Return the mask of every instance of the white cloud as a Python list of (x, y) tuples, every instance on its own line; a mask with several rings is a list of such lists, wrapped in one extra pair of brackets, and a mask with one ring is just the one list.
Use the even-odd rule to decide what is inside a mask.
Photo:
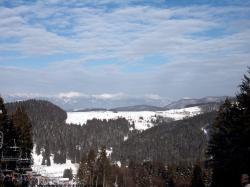
[(107, 100), (119, 100), (124, 98), (125, 97), (127, 96), (123, 93), (116, 93), (112, 94), (108, 93), (104, 93), (102, 94), (92, 95), (92, 97), (96, 99)]
[(85, 97), (86, 95), (79, 92), (71, 91), (70, 92), (66, 92), (60, 93), (58, 95), (59, 98), (68, 98), (68, 99), (72, 98), (81, 97)]
[[(177, 7), (169, 8), (159, 8), (147, 6), (138, 6), (134, 7), (124, 6), (110, 10), (100, 7), (75, 7), (67, 8), (66, 4), (73, 1), (55, 1), (47, 4), (42, 1), (28, 5), (18, 6), (14, 8), (0, 7), (0, 40), (7, 41), (0, 44), (0, 52), (17, 52), (18, 56), (12, 55), (0, 56), (0, 68), (1, 72), (0, 89), (6, 92), (22, 92), (27, 90), (41, 93), (45, 90), (51, 93), (56, 93), (66, 90), (78, 90), (79, 92), (60, 93), (62, 97), (79, 97), (85, 95), (82, 93), (104, 93), (100, 94), (88, 95), (86, 97), (110, 100), (125, 97), (122, 93), (130, 95), (139, 95), (143, 96), (147, 93), (154, 93), (146, 96), (157, 99), (158, 95), (170, 97), (181, 97), (188, 95), (195, 97), (199, 95), (214, 95), (231, 94), (236, 87), (249, 62), (250, 26), (248, 18), (249, 7), (237, 6), (214, 7), (206, 6)], [(11, 58), (26, 60), (32, 63), (29, 57), (39, 56), (41, 61), (57, 54), (70, 56), (79, 55), (65, 60), (55, 60), (49, 63), (48, 67), (38, 69), (24, 68), (6, 68), (7, 62), (11, 62)], [(135, 64), (143, 67), (148, 65), (143, 59), (148, 55), (161, 55), (167, 58), (164, 64), (151, 63), (150, 67), (144, 72), (133, 72)], [(109, 64), (94, 65), (96, 61), (116, 62)], [(98, 0), (93, 3), (100, 4)], [(232, 16), (237, 14), (237, 19)], [(216, 29), (222, 31), (217, 33)]]
[[(223, 17), (231, 12), (245, 14), (249, 9), (245, 7), (227, 7), (219, 8), (203, 6), (198, 7), (172, 8), (160, 8), (139, 6), (135, 7), (125, 7), (116, 9), (109, 11), (100, 8), (78, 7), (67, 8), (62, 6), (49, 6), (41, 2), (30, 6), (22, 6), (11, 9), (7, 8), (1, 8), (1, 14), (0, 28), (1, 37), (9, 38), (13, 37), (17, 39), (18, 43), (6, 44), (0, 48), (1, 51), (10, 50), (19, 52), (26, 55), (45, 55), (71, 53), (80, 53), (88, 56), (89, 55), (103, 56), (104, 54), (114, 58), (131, 59), (142, 58), (147, 54), (161, 53), (166, 55), (187, 54), (197, 54), (197, 48), (206, 50), (210, 46), (214, 49), (214, 43), (221, 44), (225, 41), (221, 41), (214, 39), (192, 38), (188, 35), (198, 32), (220, 27), (226, 29)], [(241, 46), (250, 40), (240, 42)], [(181, 19), (176, 19), (173, 17), (181, 17)], [(232, 24), (236, 21), (230, 20)], [(241, 30), (244, 31), (247, 26)]]

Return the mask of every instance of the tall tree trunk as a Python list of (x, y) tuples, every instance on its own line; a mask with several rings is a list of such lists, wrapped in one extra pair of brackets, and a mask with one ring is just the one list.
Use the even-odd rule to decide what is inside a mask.
[(96, 183), (96, 187), (97, 187), (98, 183), (98, 174), (97, 176)]
[(103, 178), (103, 187), (105, 187), (105, 171), (104, 169)]

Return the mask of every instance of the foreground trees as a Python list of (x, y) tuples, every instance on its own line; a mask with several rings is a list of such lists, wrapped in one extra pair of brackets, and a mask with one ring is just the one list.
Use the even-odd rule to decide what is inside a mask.
[(233, 102), (226, 100), (224, 104), (221, 106), (214, 124), (212, 128), (211, 137), (208, 148), (208, 154), (211, 162), (211, 167), (213, 168), (212, 183), (212, 187), (231, 186), (240, 186), (240, 175), (244, 173), (250, 173), (250, 76), (250, 67), (248, 70), (248, 75), (244, 75), (244, 78), (240, 86), (240, 92), (236, 96), (236, 100)]
[(32, 126), (30, 121), (26, 113), (21, 107), (17, 108), (16, 112), (11, 116), (8, 116), (7, 111), (4, 104), (3, 100), (0, 96), (0, 131), (2, 131), (4, 136), (3, 141), (3, 146), (1, 150), (1, 152), (5, 152), (7, 148), (12, 146), (15, 144), (21, 148), (21, 157), (24, 158), (31, 158), (31, 152), (33, 147), (32, 136)]
[(106, 149), (107, 148), (103, 147), (100, 152), (97, 156), (93, 150), (92, 151), (91, 149), (88, 155), (84, 155), (81, 160), (77, 175), (79, 182), (85, 184), (93, 186), (93, 185), (100, 186), (109, 186), (112, 184), (111, 177), (111, 164), (109, 159), (107, 158)]
[(14, 139), (18, 139), (18, 134), (17, 130), (14, 125), (12, 120), (11, 119), (7, 114), (7, 111), (5, 107), (3, 99), (0, 96), (0, 131), (2, 131), (3, 135), (3, 147), (2, 147), (0, 156), (2, 156), (2, 153), (6, 152), (7, 148), (14, 145)]
[(31, 152), (33, 147), (32, 136), (32, 126), (30, 121), (25, 111), (20, 107), (18, 107), (16, 112), (12, 117), (15, 128), (17, 132), (17, 136), (18, 138), (16, 140), (19, 145), (20, 145), (21, 149), (21, 156), (24, 158), (31, 158)]
[(205, 187), (204, 182), (203, 184), (204, 179), (208, 177), (204, 172), (204, 168), (199, 165), (194, 166), (196, 167), (172, 166), (168, 166), (163, 163), (159, 162), (148, 161), (136, 162), (130, 161), (128, 166), (123, 165), (119, 166), (117, 164), (111, 163), (105, 152), (104, 147), (97, 155), (91, 150), (87, 155), (83, 157), (78, 170), (77, 176), (78, 182), (86, 186), (111, 187), (115, 186), (128, 187)]

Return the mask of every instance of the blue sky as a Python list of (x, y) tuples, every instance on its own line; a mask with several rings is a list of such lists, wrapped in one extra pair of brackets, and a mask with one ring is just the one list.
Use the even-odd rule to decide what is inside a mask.
[(39, 96), (63, 96), (76, 97), (90, 95), (109, 95), (108, 99), (119, 96), (120, 99), (128, 97), (151, 97), (155, 99), (162, 99), (167, 98), (173, 100), (185, 97), (190, 97), (194, 98), (206, 96), (234, 95), (244, 73), (246, 72), (250, 57), (250, 1), (246, 0), (154, 0), (54, 0), (42, 1), (0, 0), (0, 93), (5, 94)]

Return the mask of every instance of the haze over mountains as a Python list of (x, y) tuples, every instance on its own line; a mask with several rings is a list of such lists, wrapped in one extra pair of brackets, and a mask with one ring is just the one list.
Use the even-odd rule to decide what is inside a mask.
[(118, 97), (114, 98), (108, 97), (86, 97), (84, 96), (72, 97), (42, 96), (35, 96), (12, 94), (14, 95), (7, 95), (2, 95), (2, 96), (6, 102), (10, 102), (21, 101), (30, 99), (34, 99), (47, 100), (59, 106), (67, 111), (98, 111), (102, 110), (119, 111), (163, 111), (169, 109), (178, 109), (194, 105), (198, 105), (206, 103), (220, 103), (225, 100), (226, 96), (210, 96), (197, 99), (191, 98), (186, 98), (171, 102), (170, 100), (165, 98), (147, 97)]

